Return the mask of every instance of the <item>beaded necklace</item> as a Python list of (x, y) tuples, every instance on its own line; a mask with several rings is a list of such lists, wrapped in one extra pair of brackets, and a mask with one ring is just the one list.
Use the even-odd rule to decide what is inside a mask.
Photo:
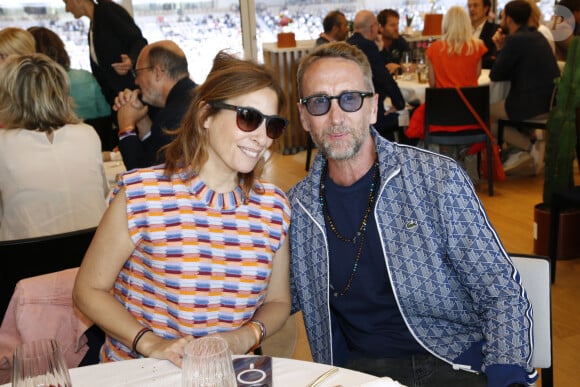
[(372, 209), (375, 196), (375, 188), (378, 184), (379, 178), (379, 165), (377, 160), (373, 165), (373, 177), (369, 192), (368, 203), (366, 210), (358, 230), (352, 238), (348, 238), (342, 235), (337, 229), (333, 221), (330, 213), (328, 207), (325, 194), (325, 183), (328, 173), (328, 165), (326, 162), (322, 171), (319, 194), (319, 198), (324, 216), (330, 229), (340, 241), (354, 244), (358, 241), (358, 245), (353, 267), (346, 284), (341, 291), (336, 291), (332, 285), (330, 286), (334, 291), (333, 295), (336, 297), (343, 296), (349, 291), (358, 269), (365, 238), (365, 233), (367, 226), (367, 222)]

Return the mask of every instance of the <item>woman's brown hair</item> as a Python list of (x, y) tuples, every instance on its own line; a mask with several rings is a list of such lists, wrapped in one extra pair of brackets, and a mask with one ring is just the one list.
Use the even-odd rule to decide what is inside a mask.
[[(266, 88), (270, 88), (276, 93), (278, 101), (278, 113), (284, 108), (285, 104), (284, 92), (272, 71), (264, 66), (249, 60), (240, 59), (223, 50), (218, 53), (214, 59), (212, 68), (203, 84), (194, 89), (194, 97), (188, 111), (184, 117), (180, 128), (172, 132), (177, 137), (165, 149), (165, 174), (169, 176), (177, 172), (182, 168), (187, 172), (187, 178), (197, 174), (208, 158), (209, 135), (203, 124), (208, 117), (216, 114), (220, 110), (210, 107), (211, 103), (218, 102)], [(260, 188), (257, 184), (257, 179), (261, 176), (265, 161), (261, 159), (252, 172), (238, 174), (244, 194), (245, 200), (248, 200), (250, 190), (260, 192)]]

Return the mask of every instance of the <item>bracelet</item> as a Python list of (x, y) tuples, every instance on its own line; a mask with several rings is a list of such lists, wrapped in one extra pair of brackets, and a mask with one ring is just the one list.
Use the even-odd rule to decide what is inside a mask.
[(138, 343), (145, 333), (149, 332), (153, 332), (153, 330), (149, 328), (145, 327), (144, 327), (136, 334), (132, 342), (131, 349), (132, 349), (132, 353), (136, 354), (140, 354), (139, 353), (137, 350), (137, 345)]
[(261, 335), (260, 342), (262, 342), (266, 337), (267, 333), (265, 325), (260, 321), (258, 320), (253, 319), (252, 318), (251, 323), (255, 324), (259, 327), (260, 331), (260, 337)]
[(131, 125), (127, 126), (120, 130), (119, 132), (123, 133), (128, 132), (134, 132), (136, 128), (135, 127), (134, 125)]
[(250, 327), (252, 330), (255, 336), (256, 340), (254, 345), (250, 348), (248, 352), (252, 352), (260, 346), (262, 340), (260, 327), (252, 321), (251, 321), (246, 324), (246, 325)]
[(131, 136), (136, 136), (137, 134), (134, 128), (133, 129), (124, 131), (120, 134), (119, 135), (119, 140), (123, 140), (123, 139), (128, 137)]

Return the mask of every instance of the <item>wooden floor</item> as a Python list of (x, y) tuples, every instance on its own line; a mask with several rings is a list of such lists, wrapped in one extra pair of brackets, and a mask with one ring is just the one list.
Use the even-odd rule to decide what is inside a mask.
[[(557, 261), (556, 282), (552, 288), (552, 311), (554, 359), (554, 382), (557, 387), (580, 385), (580, 256), (576, 259)], [(508, 252), (533, 254), (534, 230), (533, 207), (542, 200), (543, 175), (535, 177), (508, 177), (506, 181), (495, 183), (495, 196), (489, 197), (487, 193), (487, 184), (484, 180), (478, 186), (478, 192), (491, 221), (501, 238)], [(305, 166), (305, 151), (292, 155), (274, 154), (266, 170), (266, 177), (278, 185), (283, 189), (287, 190), (306, 175)], [(313, 360), (308, 346), (301, 317), (298, 315), (298, 337), (293, 358), (303, 360)], [(575, 183), (580, 185), (580, 174), (575, 163)]]

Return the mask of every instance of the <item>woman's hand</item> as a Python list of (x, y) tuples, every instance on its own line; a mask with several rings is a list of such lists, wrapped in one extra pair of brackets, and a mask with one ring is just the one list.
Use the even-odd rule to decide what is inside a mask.
[(137, 350), (144, 356), (153, 358), (169, 360), (178, 367), (181, 367), (183, 358), (184, 348), (188, 343), (194, 340), (193, 336), (186, 336), (175, 339), (165, 339), (159, 336), (155, 336), (153, 332), (149, 332), (144, 335), (142, 340), (140, 340)]

